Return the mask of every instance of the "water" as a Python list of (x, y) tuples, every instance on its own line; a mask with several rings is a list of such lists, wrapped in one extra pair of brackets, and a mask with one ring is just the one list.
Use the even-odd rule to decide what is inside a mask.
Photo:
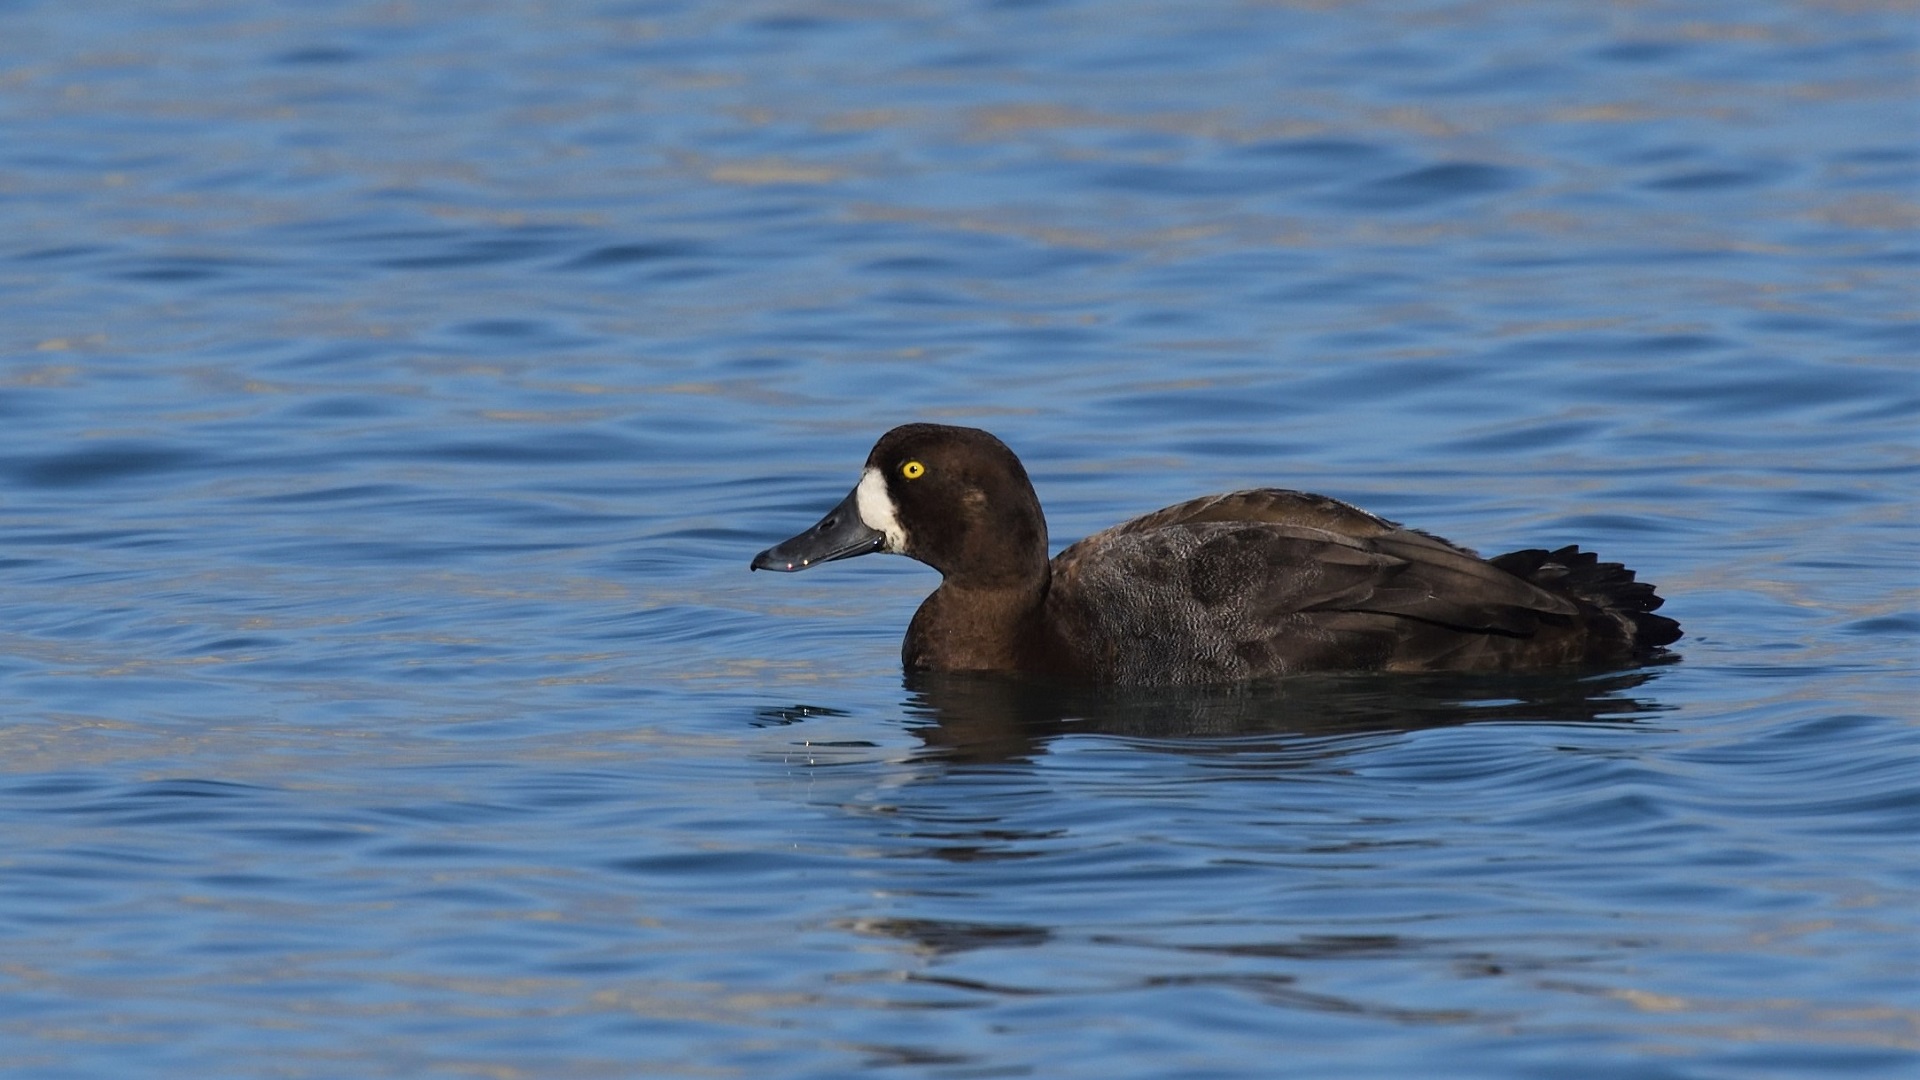
[[(1920, 1042), (1919, 544), (1915, 528), (1920, 127), (1911, 5), (648, 3), (57, 4), (0, 4), (0, 942), (0, 1071), (19, 1076), (1735, 1077), (1912, 1075)], [(989, 426), (1024, 455), (1057, 544), (1189, 495), (1261, 483), (1320, 490), (1489, 551), (1577, 540), (1657, 581), (1687, 629), (1677, 664), (1583, 679), (1321, 679), (1253, 690), (1116, 698), (901, 679), (897, 642), (932, 573), (903, 560), (867, 559), (791, 577), (747, 574), (747, 559), (833, 505), (881, 430), (911, 418)]]

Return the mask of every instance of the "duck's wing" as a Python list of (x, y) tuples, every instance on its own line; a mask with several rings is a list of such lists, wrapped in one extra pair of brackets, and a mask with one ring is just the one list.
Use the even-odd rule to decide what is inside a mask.
[(1171, 526), (1226, 522), (1249, 524), (1257, 523), (1313, 528), (1341, 536), (1364, 538), (1406, 533), (1471, 556), (1474, 552), (1367, 512), (1348, 503), (1325, 496), (1287, 489), (1263, 488), (1199, 497), (1126, 521), (1087, 538), (1081, 544), (1095, 544), (1112, 535), (1150, 532)]
[[(1569, 601), (1479, 557), (1474, 551), (1328, 497), (1284, 489), (1254, 489), (1193, 499), (1116, 525), (1067, 548), (1056, 560), (1055, 571), (1095, 556), (1115, 557), (1124, 548), (1135, 559), (1153, 559), (1156, 546), (1162, 558), (1178, 558), (1173, 549), (1187, 547), (1172, 530), (1192, 530), (1209, 524), (1258, 527), (1208, 531), (1210, 559), (1229, 557), (1237, 563), (1265, 564), (1267, 585), (1288, 582), (1301, 587), (1299, 595), (1286, 591), (1300, 609), (1361, 606), (1462, 627), (1524, 632), (1524, 618), (1516, 622), (1515, 610), (1570, 615), (1576, 610)], [(1315, 564), (1330, 572), (1314, 576), (1318, 585), (1306, 588), (1300, 571)], [(1250, 565), (1242, 565), (1233, 576), (1251, 586), (1255, 576)]]
[(1576, 605), (1445, 541), (1322, 497), (1275, 489), (1196, 499), (1114, 527), (1071, 546), (1054, 559), (1049, 605), (1052, 620), (1093, 675), (1120, 682), (1191, 682), (1228, 680), (1312, 670), (1498, 666), (1499, 654), (1537, 634), (1544, 624), (1563, 625), (1579, 613)]

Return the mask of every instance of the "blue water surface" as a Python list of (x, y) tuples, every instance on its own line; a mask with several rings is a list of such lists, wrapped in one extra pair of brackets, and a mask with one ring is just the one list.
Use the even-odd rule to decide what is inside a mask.
[[(1308, 3), (475, 0), (469, 3), (0, 2), (0, 1074), (27, 1077), (1907, 1077), (1920, 1067), (1920, 446), (1920, 22), (1909, 3)], [(988, 426), (1026, 459), (1059, 545), (1193, 494), (1264, 484), (1322, 491), (1487, 551), (1579, 542), (1655, 581), (1687, 631), (1673, 664), (1590, 676), (1329, 678), (1178, 694), (1098, 695), (902, 677), (898, 638), (934, 573), (904, 559), (862, 559), (791, 577), (747, 573), (752, 553), (808, 525), (845, 493), (875, 436), (908, 419)]]

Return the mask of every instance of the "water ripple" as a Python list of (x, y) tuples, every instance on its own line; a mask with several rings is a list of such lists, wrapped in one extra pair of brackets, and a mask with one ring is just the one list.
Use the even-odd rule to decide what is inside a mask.
[[(1194, 1075), (1469, 1075), (1904, 1077), (1914, 1057), (1915, 613), (1915, 234), (1910, 12), (1871, 5), (1164, 5), (1099, 5), (341, 5), (10, 7), (0, 112), (1, 302), (10, 360), (0, 371), (0, 575), (0, 922), (6, 1063), (35, 1076)], [(1201, 492), (1268, 484), (1324, 491), (1486, 550), (1579, 541), (1655, 580), (1688, 630), (1675, 663), (1622, 672), (1460, 679), (1327, 678), (1166, 694), (1102, 694), (984, 680), (902, 680), (899, 637), (935, 574), (877, 557), (773, 578), (744, 564), (844, 496), (877, 433), (911, 418), (990, 426), (1028, 462), (1055, 545)]]

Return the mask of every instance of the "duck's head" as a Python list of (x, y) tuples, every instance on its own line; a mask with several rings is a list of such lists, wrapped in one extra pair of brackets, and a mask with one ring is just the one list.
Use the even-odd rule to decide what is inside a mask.
[(1021, 462), (1002, 442), (984, 430), (932, 424), (911, 424), (895, 428), (880, 439), (869, 455), (860, 480), (846, 498), (810, 529), (754, 557), (752, 568), (793, 572), (819, 563), (877, 552), (902, 554), (936, 568), (952, 583), (989, 588), (1045, 578), (1047, 537), (1043, 513)]

